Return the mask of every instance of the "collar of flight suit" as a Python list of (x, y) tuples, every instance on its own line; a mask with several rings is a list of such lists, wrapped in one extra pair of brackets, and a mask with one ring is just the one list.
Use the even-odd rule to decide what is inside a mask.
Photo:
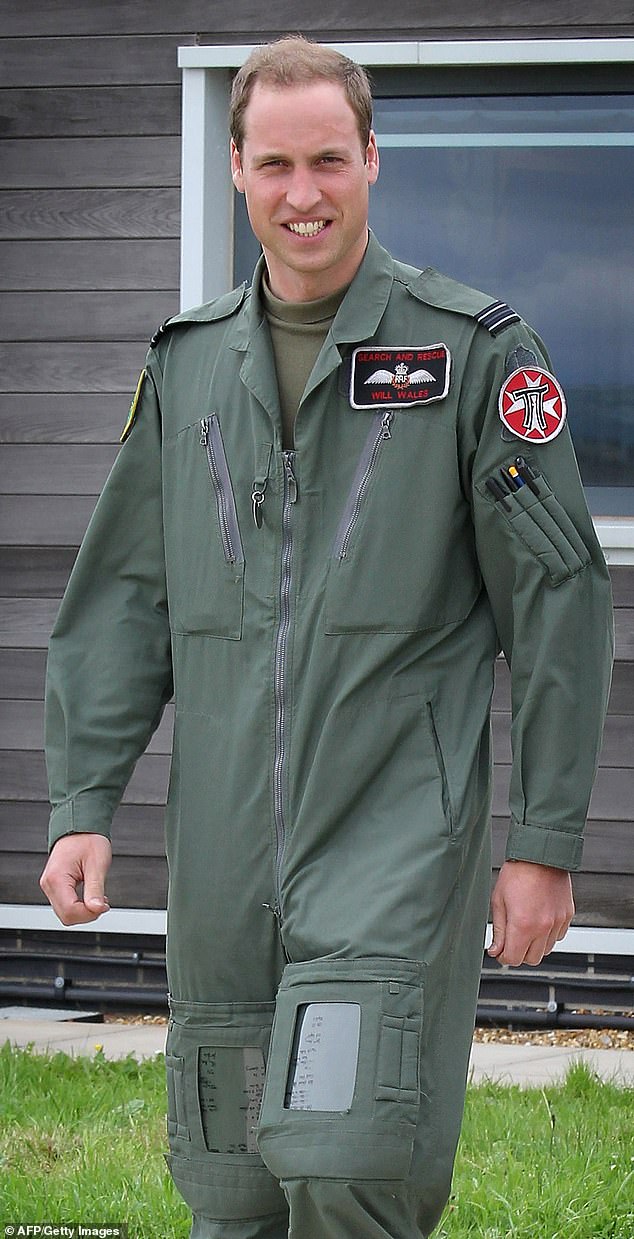
[[(374, 335), (387, 306), (394, 278), (394, 260), (388, 251), (384, 249), (370, 230), (367, 248), (362, 261), (338, 310), (332, 325), (331, 334), (335, 343), (356, 343)], [(261, 281), (266, 261), (261, 255), (255, 268), (250, 294), (239, 309), (239, 320), (233, 333), (231, 347), (237, 351), (248, 351), (264, 319), (260, 295)]]
[[(366, 252), (358, 270), (338, 310), (315, 365), (305, 392), (305, 397), (342, 363), (341, 346), (358, 343), (374, 335), (386, 310), (394, 280), (394, 260), (370, 231)], [(232, 333), (231, 349), (246, 353), (240, 372), (240, 378), (247, 388), (268, 408), (273, 404), (277, 386), (272, 350), (261, 303), (260, 288), (265, 262), (263, 255), (256, 266), (250, 295), (240, 309), (238, 320)]]

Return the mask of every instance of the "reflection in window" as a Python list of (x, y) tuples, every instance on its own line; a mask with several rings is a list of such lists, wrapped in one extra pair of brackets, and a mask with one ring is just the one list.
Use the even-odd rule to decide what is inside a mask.
[(630, 359), (634, 325), (634, 151), (634, 96), (446, 98), (407, 98), (378, 100), (374, 116), (383, 167), (372, 197), (371, 222), (380, 240), (398, 257), (422, 267), (429, 265), (512, 304), (543, 336), (568, 397), (571, 428), (591, 506), (597, 514), (634, 514), (634, 374)]

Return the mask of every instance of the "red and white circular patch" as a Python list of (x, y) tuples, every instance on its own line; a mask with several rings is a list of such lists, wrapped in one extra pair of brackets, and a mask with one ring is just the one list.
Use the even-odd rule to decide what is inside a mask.
[(567, 411), (566, 401), (562, 388), (554, 377), (547, 371), (538, 367), (528, 366), (514, 371), (505, 381), (500, 392), (498, 406), (500, 418), (506, 427), (519, 438), (533, 442), (547, 442), (555, 438), (564, 427)]

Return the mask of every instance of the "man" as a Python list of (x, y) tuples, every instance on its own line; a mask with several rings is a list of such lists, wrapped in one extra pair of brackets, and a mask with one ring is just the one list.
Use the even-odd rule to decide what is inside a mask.
[(256, 50), (235, 80), (232, 103), (231, 171), (263, 250), (252, 285), (171, 320), (152, 342), (119, 455), (82, 547), (52, 638), (47, 691), (53, 847), (41, 884), (65, 924), (91, 920), (105, 911), (110, 819), (140, 753), (174, 691), (176, 720), (167, 823), (169, 872), (168, 963), (172, 1010), (166, 1054), (172, 1175), (194, 1213), (193, 1237), (235, 1239), (415, 1239), (432, 1231), (447, 1199), (462, 1110), (489, 895), (490, 703), (494, 661), (501, 644), (512, 668), (514, 756), (508, 853), (493, 896), (494, 955), (505, 964), (538, 963), (566, 931), (573, 912), (569, 871), (577, 867), (608, 687), (611, 647), (610, 581), (584, 502), (565, 423), (565, 400), (536, 337), (510, 308), (440, 276), (396, 263), (367, 232), (368, 194), (380, 168), (366, 75), (345, 58), (297, 38)]

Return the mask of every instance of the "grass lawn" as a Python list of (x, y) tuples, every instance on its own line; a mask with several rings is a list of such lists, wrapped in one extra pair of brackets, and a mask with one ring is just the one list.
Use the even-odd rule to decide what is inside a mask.
[[(163, 1059), (108, 1061), (101, 1055), (71, 1059), (62, 1053), (46, 1056), (4, 1047), (0, 1051), (0, 1236), (6, 1223), (127, 1223), (129, 1239), (187, 1239), (189, 1214), (173, 1187), (161, 1155), (166, 1147), (164, 1114), (165, 1104)], [(632, 1091), (602, 1083), (580, 1065), (573, 1068), (562, 1086), (528, 1090), (491, 1084), (470, 1088), (452, 1198), (434, 1239), (634, 1239), (634, 1145), (632, 1141)]]

